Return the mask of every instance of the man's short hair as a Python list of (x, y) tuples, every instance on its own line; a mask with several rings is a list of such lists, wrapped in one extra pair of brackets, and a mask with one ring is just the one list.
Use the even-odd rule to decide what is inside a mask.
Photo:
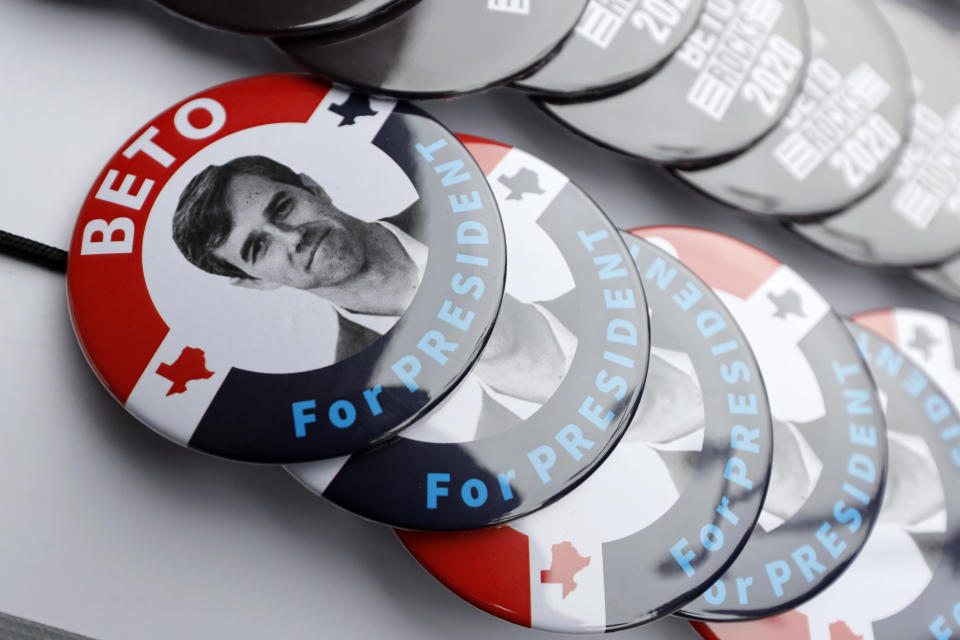
[(224, 244), (235, 223), (226, 202), (227, 188), (233, 178), (240, 175), (250, 175), (262, 177), (279, 183), (303, 187), (303, 183), (299, 175), (285, 165), (264, 156), (243, 156), (218, 166), (209, 166), (192, 179), (181, 194), (173, 220), (173, 240), (187, 260), (195, 266), (214, 275), (250, 279), (247, 273), (215, 255), (214, 251)]

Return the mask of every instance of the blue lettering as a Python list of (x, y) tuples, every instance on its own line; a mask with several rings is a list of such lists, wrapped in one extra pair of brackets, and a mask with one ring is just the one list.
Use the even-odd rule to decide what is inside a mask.
[(847, 546), (846, 542), (842, 541), (837, 542), (839, 537), (837, 533), (833, 531), (829, 522), (823, 522), (821, 526), (818, 530), (815, 535), (818, 540), (821, 544), (834, 559), (837, 559)]
[(392, 365), (392, 369), (397, 377), (401, 380), (410, 392), (416, 392), (420, 387), (416, 382), (416, 378), (421, 371), (421, 365), (419, 359), (411, 355), (407, 355), (402, 358)]
[(295, 430), (295, 437), (301, 438), (306, 436), (306, 425), (317, 422), (314, 414), (305, 413), (308, 410), (312, 410), (316, 408), (316, 403), (313, 399), (308, 401), (296, 402), (292, 403), (292, 407)]
[(476, 221), (464, 221), (458, 227), (457, 234), (458, 244), (465, 245), (485, 245), (489, 244), (489, 235), (485, 225)]
[(691, 577), (696, 573), (690, 561), (695, 558), (695, 553), (689, 550), (683, 551), (689, 544), (685, 537), (671, 547), (670, 552), (687, 577)]
[(451, 301), (445, 300), (437, 316), (438, 319), (454, 327), (463, 331), (468, 331), (475, 317), (475, 313), (471, 311), (466, 311), (460, 307), (455, 307)]
[(442, 332), (435, 330), (429, 330), (423, 336), (418, 343), (418, 348), (428, 356), (441, 365), (445, 365), (449, 359), (444, 352), (455, 352), (459, 345), (456, 343), (448, 342)]
[(693, 282), (687, 282), (682, 290), (671, 298), (684, 312), (688, 311), (702, 299), (703, 293)]
[(593, 261), (595, 265), (601, 266), (599, 273), (600, 280), (606, 280), (622, 278), (628, 275), (627, 269), (623, 267), (624, 260), (622, 254), (606, 254), (608, 255), (594, 257)]
[(594, 442), (585, 438), (580, 428), (573, 424), (568, 424), (555, 435), (556, 440), (571, 456), (576, 461), (580, 461), (583, 455), (579, 449), (590, 450), (595, 444)]
[(701, 542), (707, 551), (717, 551), (723, 547), (724, 541), (724, 536), (720, 528), (713, 524), (708, 524), (701, 530), (700, 537)]
[(557, 461), (556, 455), (552, 448), (548, 446), (542, 446), (526, 454), (528, 458), (544, 485), (552, 480), (548, 471)]
[(444, 497), (449, 495), (449, 489), (439, 486), (441, 482), (445, 483), (449, 483), (451, 475), (447, 473), (428, 473), (427, 478), (427, 509), (437, 509), (437, 497)]
[(357, 415), (356, 409), (352, 403), (346, 400), (338, 400), (331, 405), (328, 412), (328, 417), (330, 421), (336, 428), (341, 429), (349, 428), (355, 423)]
[(742, 605), (749, 605), (748, 588), (753, 585), (753, 577), (748, 577), (746, 578), (737, 578), (738, 595), (739, 603)]
[(382, 386), (378, 385), (373, 388), (363, 391), (363, 396), (372, 415), (376, 416), (382, 414), (383, 410), (377, 397), (382, 393)]
[(790, 566), (782, 560), (778, 560), (767, 564), (766, 569), (770, 581), (775, 595), (778, 598), (784, 596), (784, 592), (782, 585), (789, 581), (791, 574)]
[(516, 470), (511, 470), (506, 473), (501, 473), (497, 476), (500, 489), (504, 500), (511, 500), (514, 496), (510, 482), (516, 477)]
[(482, 506), (486, 501), (488, 496), (488, 492), (484, 483), (478, 479), (470, 479), (464, 483), (461, 489), (461, 498), (466, 505), (472, 508), (476, 508)]
[(605, 229), (588, 235), (583, 230), (578, 231), (578, 235), (585, 248), (591, 253), (594, 251), (596, 242), (608, 238), (609, 234)]
[(826, 571), (826, 567), (818, 561), (815, 551), (808, 545), (804, 545), (793, 552), (792, 556), (794, 560), (807, 582), (811, 582), (815, 579), (814, 572), (821, 574)]
[(474, 191), (469, 194), (449, 195), (448, 197), (453, 213), (460, 213), (479, 210), (483, 208), (481, 197), (478, 191)]
[(716, 606), (721, 604), (725, 601), (726, 595), (726, 588), (722, 580), (718, 580), (708, 591), (704, 593), (704, 597), (707, 601), (709, 603)]
[(615, 417), (614, 412), (608, 410), (605, 416), (601, 417), (603, 413), (603, 407), (596, 402), (592, 396), (588, 396), (579, 409), (579, 414), (588, 420), (602, 431), (605, 431)]
[(457, 159), (443, 164), (437, 165), (434, 169), (437, 174), (444, 174), (442, 180), (442, 184), (447, 187), (470, 180), (471, 176), (469, 172), (463, 172), (465, 164), (462, 159)]
[(665, 291), (677, 274), (677, 269), (671, 266), (668, 271), (666, 261), (662, 258), (658, 257), (645, 273), (644, 278), (647, 280), (655, 281), (657, 286), (660, 290)]

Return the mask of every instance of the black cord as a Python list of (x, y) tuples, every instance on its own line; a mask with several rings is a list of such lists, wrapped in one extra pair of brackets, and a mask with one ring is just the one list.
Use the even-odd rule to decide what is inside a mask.
[(67, 252), (48, 245), (0, 230), (0, 253), (31, 262), (37, 265), (62, 273), (66, 273), (67, 259)]

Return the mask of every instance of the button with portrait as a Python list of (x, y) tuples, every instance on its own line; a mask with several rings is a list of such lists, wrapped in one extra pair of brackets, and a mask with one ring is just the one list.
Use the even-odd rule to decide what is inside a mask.
[[(648, 377), (641, 403), (625, 435), (597, 471), (560, 500), (507, 525), (466, 532), (397, 532), (403, 544), (428, 571), (454, 592), (492, 614), (521, 625), (562, 633), (593, 633), (618, 630), (657, 619), (706, 590), (737, 555), (761, 510), (763, 490), (769, 479), (773, 445), (771, 419), (757, 362), (741, 329), (716, 293), (671, 254), (626, 233), (624, 238), (643, 281), (650, 309), (652, 349)], [(735, 396), (758, 411), (746, 416), (729, 397)]]
[(509, 260), (502, 308), (488, 343), (468, 376), (438, 408), (393, 439), (372, 450), (337, 459), (287, 467), (305, 486), (353, 513), (394, 527), (425, 530), (468, 530), (508, 521), (535, 511), (576, 487), (601, 463), (626, 430), (637, 407), (645, 381), (650, 351), (648, 311), (641, 281), (618, 231), (591, 199), (556, 168), (522, 150), (483, 139), (464, 136), (466, 145), (486, 174), (499, 203), (506, 233)]
[[(758, 361), (773, 417), (773, 451), (772, 474), (756, 528), (733, 563), (701, 596), (678, 611), (681, 616), (698, 620), (727, 621), (761, 618), (789, 610), (814, 596), (838, 577), (865, 544), (879, 508), (886, 462), (885, 424), (880, 398), (864, 359), (842, 321), (827, 302), (806, 280), (775, 258), (742, 241), (711, 231), (686, 227), (651, 227), (637, 230), (641, 236), (671, 250), (717, 292), (743, 330)], [(729, 400), (743, 415), (753, 415), (755, 409), (747, 399), (735, 396)]]
[(496, 200), (479, 166), (458, 139), (428, 115), (411, 105), (350, 93), (304, 75), (288, 74), (249, 78), (209, 89), (165, 111), (132, 137), (103, 170), (81, 210), (70, 249), (68, 288), (73, 323), (87, 358), (111, 393), (141, 421), (178, 443), (219, 456), (253, 462), (292, 463), (341, 456), (373, 445), (416, 421), (452, 390), (473, 364), (492, 330), (504, 288), (506, 245)]

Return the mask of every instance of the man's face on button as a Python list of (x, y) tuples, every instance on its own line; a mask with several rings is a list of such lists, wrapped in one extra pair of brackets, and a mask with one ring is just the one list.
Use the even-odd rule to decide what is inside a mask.
[(356, 274), (364, 264), (364, 247), (362, 241), (347, 225), (347, 216), (336, 208), (322, 190), (280, 183), (257, 175), (241, 174), (233, 177), (227, 185), (225, 200), (233, 222), (233, 228), (224, 243), (214, 251), (215, 255), (240, 269), (265, 286), (283, 285), (301, 289), (334, 286)]

